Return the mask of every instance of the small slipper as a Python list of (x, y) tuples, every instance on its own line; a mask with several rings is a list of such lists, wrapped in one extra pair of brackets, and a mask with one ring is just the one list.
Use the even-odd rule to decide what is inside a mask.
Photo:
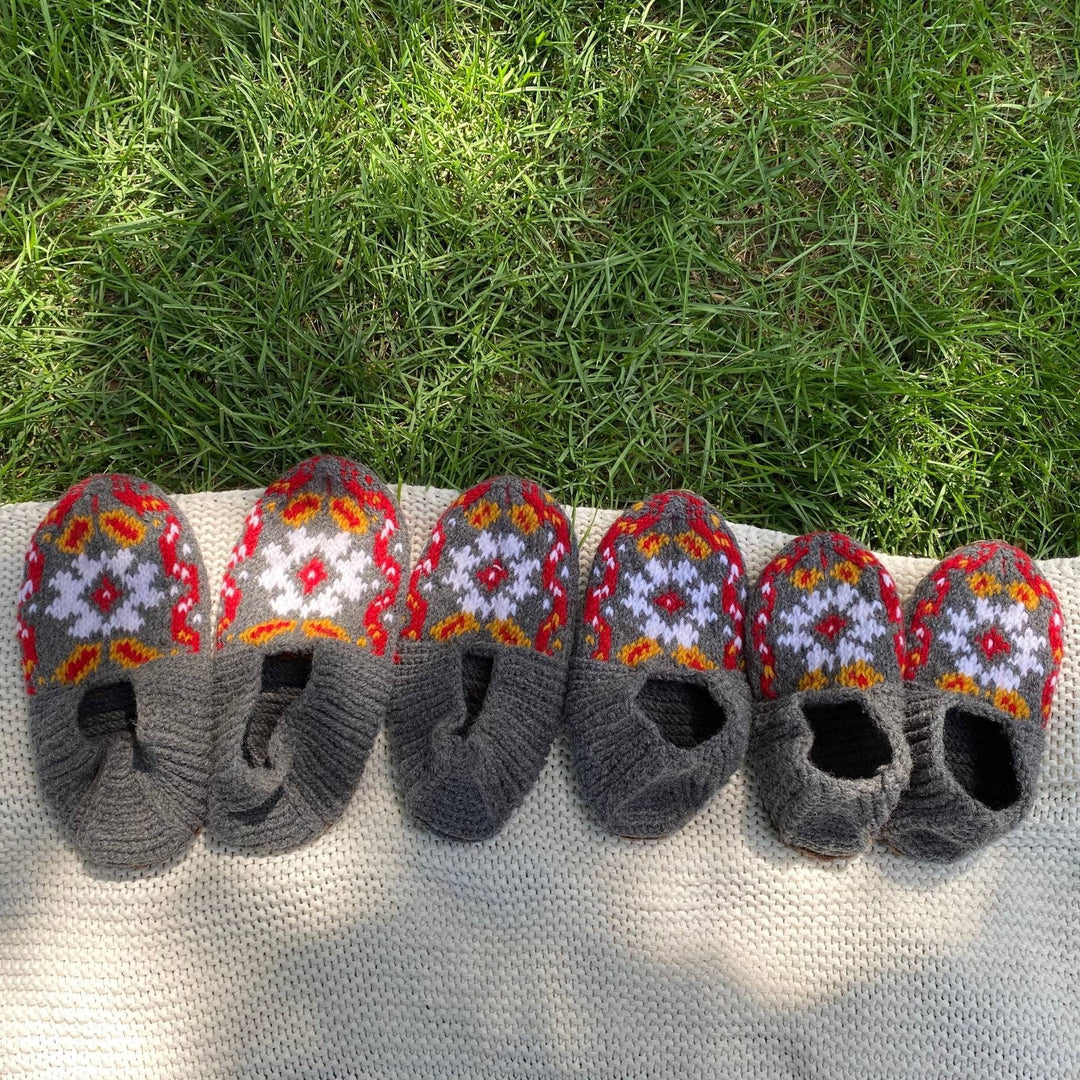
[(209, 614), (205, 573), (195, 536), (179, 508), (157, 487), (131, 476), (98, 475), (74, 484), (50, 510), (34, 534), (26, 557), (26, 578), (19, 595), (17, 620), (33, 747), (43, 793), (83, 855), (93, 863), (113, 867), (142, 867), (167, 861), (185, 848), (199, 829), (205, 809), (210, 745), (208, 664), (201, 650)]
[(912, 761), (904, 734), (904, 638), (902, 610), (892, 577), (870, 552), (845, 534), (818, 533), (793, 539), (764, 569), (750, 597), (753, 643), (749, 665), (751, 685), (756, 700), (749, 755), (765, 806), (784, 843), (809, 853), (829, 857), (851, 856), (867, 849), (881, 831), (908, 781)]
[(619, 517), (603, 537), (590, 572), (567, 700), (566, 719), (578, 782), (592, 813), (608, 831), (631, 838), (661, 837), (679, 829), (725, 784), (744, 757), (749, 729), (750, 697), (743, 666), (743, 614), (746, 590), (741, 553), (719, 512), (698, 496), (686, 491), (669, 491), (651, 496)]
[(1052, 588), (1024, 553), (1003, 542), (982, 542), (959, 549), (943, 561), (918, 585), (912, 602), (907, 669), (907, 733), (913, 760), (911, 783), (888, 824), (886, 840), (902, 854), (935, 861), (955, 860), (1010, 831), (1028, 814), (1034, 798), (1063, 650), (1064, 627), (1060, 606)]
[(577, 549), (570, 523), (552, 496), (532, 481), (501, 476), (479, 484), (455, 499), (439, 520), (412, 576), (407, 598), (408, 618), (399, 646), (400, 661), (388, 721), (395, 772), (409, 814), (432, 831), (448, 838), (477, 841), (495, 835), (537, 780), (561, 719), (570, 649), (568, 626), (576, 586)]
[(224, 573), (213, 663), (214, 703), (218, 723), (207, 829), (219, 839), (256, 853), (284, 851), (319, 835), (339, 818), (354, 793), (385, 712), (391, 682), (397, 594), (409, 546), (397, 507), (386, 486), (370, 470), (345, 458), (324, 456), (307, 459), (268, 487), (249, 515)]

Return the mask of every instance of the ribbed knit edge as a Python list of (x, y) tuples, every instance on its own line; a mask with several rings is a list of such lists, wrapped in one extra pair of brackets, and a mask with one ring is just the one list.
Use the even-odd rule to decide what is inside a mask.
[(261, 673), (265, 649), (231, 646), (215, 656), (213, 666), (214, 700), (218, 722), (207, 829), (215, 838), (257, 854), (289, 850), (317, 836), (340, 817), (356, 789), (386, 709), (393, 669), (390, 654), (376, 657), (349, 642), (321, 641), (311, 643), (312, 665), (308, 684), (283, 711), (268, 745), (269, 766), (247, 764), (243, 752), (244, 733), (261, 689)]
[[(869, 849), (897, 804), (910, 775), (911, 757), (904, 730), (904, 688), (899, 682), (885, 684), (864, 692), (841, 689), (805, 692), (755, 704), (748, 758), (766, 810), (783, 841), (790, 846), (831, 857), (850, 856)], [(814, 738), (804, 711), (808, 704), (826, 705), (854, 699), (861, 702), (891, 746), (892, 760), (867, 779), (837, 778), (809, 761)]]
[[(402, 643), (388, 719), (388, 728), (394, 771), (408, 814), (431, 831), (452, 839), (476, 841), (495, 836), (538, 779), (561, 721), (567, 678), (567, 660), (561, 655), (547, 656), (526, 648), (479, 643), (466, 646), (422, 641)], [(467, 716), (462, 674), (463, 648), (493, 656), (492, 673), (483, 705), (475, 721), (465, 731)]]
[[(1021, 723), (968, 695), (952, 693), (912, 681), (906, 684), (906, 709), (905, 732), (912, 754), (912, 777), (884, 831), (883, 839), (902, 854), (925, 860), (943, 862), (958, 860), (1011, 830), (1027, 816), (1033, 802), (1045, 744), (1045, 734), (1035, 721)], [(998, 723), (1010, 742), (1020, 795), (1012, 805), (996, 812), (970, 795), (947, 768), (944, 744), (945, 715), (951, 706), (980, 714)]]
[[(620, 663), (576, 657), (572, 660), (566, 712), (566, 722), (577, 780), (586, 803), (602, 827), (618, 835), (648, 838), (674, 833), (695, 815), (729, 779), (744, 758), (750, 727), (750, 691), (742, 671), (661, 673), (629, 668)], [(703, 686), (725, 713), (725, 722), (716, 734), (694, 748), (680, 748), (668, 741), (635, 701), (651, 675)]]
[(210, 731), (208, 668), (204, 654), (187, 654), (154, 661), (132, 671), (129, 676), (136, 702), (136, 754), (127, 735), (88, 739), (77, 724), (78, 707), (87, 687), (58, 688), (29, 698), (30, 727), (39, 781), (47, 803), (53, 808), (77, 849), (92, 863), (115, 868), (147, 866), (169, 861), (189, 844), (200, 827), (205, 811), (209, 765)]

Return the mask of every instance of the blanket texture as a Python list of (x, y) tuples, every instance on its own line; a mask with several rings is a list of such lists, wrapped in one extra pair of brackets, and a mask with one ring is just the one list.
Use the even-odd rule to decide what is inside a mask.
[[(153, 871), (109, 872), (89, 868), (68, 846), (40, 797), (32, 761), (13, 616), (25, 548), (46, 504), (0, 507), (0, 610), (9, 613), (0, 648), (0, 1076), (143, 1077), (613, 1078), (618, 1077), (1080, 1077), (1080, 559), (1041, 563), (1062, 604), (1067, 626), (1065, 661), (1032, 819), (986, 851), (954, 866), (919, 864), (878, 848), (858, 860), (823, 865), (784, 847), (769, 824), (746, 766), (682, 832), (664, 840), (631, 842), (610, 835), (591, 819), (580, 798), (561, 736), (534, 790), (497, 838), (469, 846), (438, 839), (406, 818), (391, 780), (384, 735), (380, 734), (355, 797), (336, 826), (303, 849), (283, 856), (249, 857), (201, 836), (185, 857)], [(256, 492), (236, 491), (178, 497), (199, 539), (213, 588)], [(452, 492), (405, 487), (400, 494), (415, 557)], [(781, 534), (733, 525), (752, 579), (788, 538)], [(616, 510), (571, 510), (585, 568)], [(933, 560), (883, 557), (905, 598)]]

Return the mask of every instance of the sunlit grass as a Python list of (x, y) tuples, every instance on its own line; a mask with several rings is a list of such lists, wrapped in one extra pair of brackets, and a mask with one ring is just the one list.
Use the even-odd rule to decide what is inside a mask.
[(790, 531), (841, 527), (881, 548), (931, 554), (981, 536), (1004, 536), (1042, 555), (1080, 554), (1080, 33), (1075, 6), (1026, 3), (584, 3), (571, 0), (369, 4), (340, 0), (229, 4), (6, 0), (0, 25), (0, 498), (51, 498), (78, 475), (111, 468), (141, 473), (175, 491), (261, 484), (310, 451), (335, 450), (363, 458), (388, 479), (460, 487), (498, 470), (532, 474), (568, 501), (619, 505), (663, 486), (693, 486), (738, 520)]

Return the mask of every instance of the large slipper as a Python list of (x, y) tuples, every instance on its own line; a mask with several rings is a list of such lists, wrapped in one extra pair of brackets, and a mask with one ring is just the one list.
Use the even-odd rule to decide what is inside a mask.
[(882, 564), (864, 547), (844, 534), (818, 533), (793, 539), (764, 570), (749, 600), (754, 647), (749, 668), (756, 701), (749, 756), (764, 804), (781, 838), (789, 845), (817, 855), (835, 857), (854, 855), (871, 847), (897, 803), (910, 774), (910, 756), (904, 733), (904, 640), (902, 611), (894, 582)]
[(549, 494), (531, 481), (501, 476), (481, 483), (457, 498), (440, 518), (412, 576), (407, 601), (410, 616), (399, 645), (400, 661), (388, 722), (396, 776), (408, 811), (415, 819), (439, 835), (462, 840), (481, 840), (496, 834), (538, 778), (561, 719), (570, 649), (568, 622), (576, 590), (576, 543), (566, 516)]
[(935, 861), (955, 860), (1012, 830), (1029, 813), (1034, 799), (1063, 651), (1064, 629), (1060, 606), (1053, 589), (1024, 553), (1004, 542), (982, 542), (959, 549), (938, 565), (917, 587), (912, 603), (907, 670), (907, 733), (913, 760), (911, 780), (887, 826), (887, 841), (904, 854)]
[(678, 830), (725, 784), (744, 757), (749, 729), (750, 697), (743, 666), (743, 612), (745, 593), (742, 556), (719, 512), (690, 491), (667, 491), (653, 496), (620, 516), (603, 538), (590, 573), (572, 669), (566, 716), (577, 778), (586, 802), (605, 829), (629, 837), (659, 837)]
[(202, 651), (209, 611), (205, 573), (195, 538), (180, 509), (155, 485), (124, 475), (99, 475), (75, 484), (51, 509), (33, 535), (26, 559), (26, 578), (19, 595), (17, 620), (32, 739), (42, 791), (82, 854), (94, 863), (116, 867), (138, 867), (164, 862), (183, 850), (198, 830), (205, 810), (210, 738), (207, 663)]
[(341, 815), (356, 788), (385, 712), (391, 682), (397, 594), (409, 547), (398, 510), (386, 486), (367, 468), (340, 457), (324, 456), (306, 460), (267, 488), (248, 516), (224, 576), (213, 666), (214, 698), (217, 726), (208, 828), (217, 838), (251, 851), (265, 853), (289, 849), (320, 834)]

